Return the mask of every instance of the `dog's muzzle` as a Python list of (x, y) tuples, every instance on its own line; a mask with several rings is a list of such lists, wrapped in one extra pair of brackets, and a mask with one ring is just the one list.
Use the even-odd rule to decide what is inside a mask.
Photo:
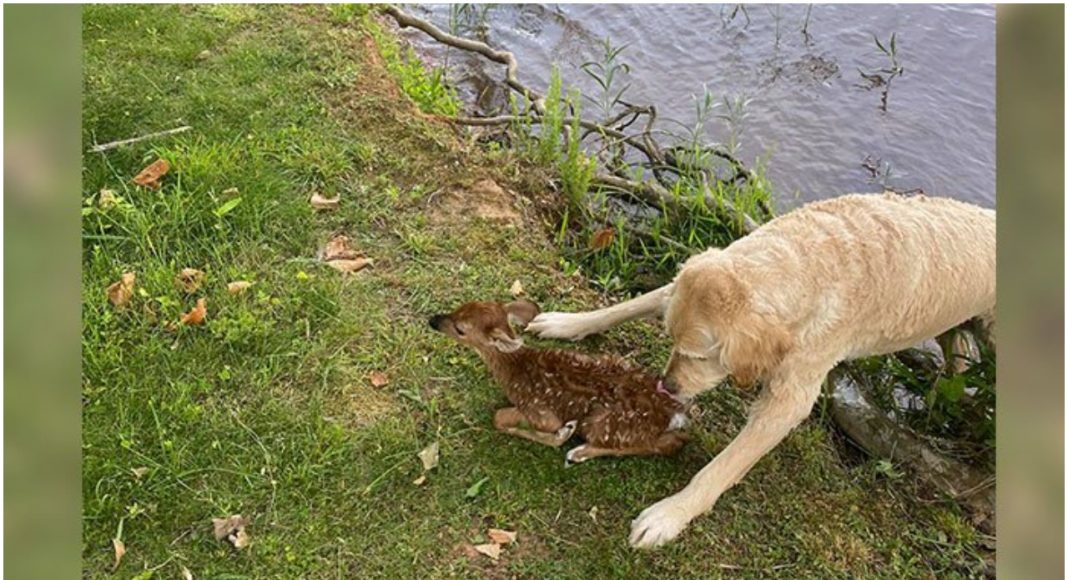
[(440, 332), (443, 321), (445, 320), (445, 316), (441, 315), (435, 315), (429, 319), (429, 324), (431, 328)]

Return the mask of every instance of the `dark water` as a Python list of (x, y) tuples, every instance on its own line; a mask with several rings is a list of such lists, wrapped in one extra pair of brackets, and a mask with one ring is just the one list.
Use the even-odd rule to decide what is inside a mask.
[[(546, 88), (552, 64), (559, 66), (564, 82), (596, 97), (600, 89), (578, 66), (601, 57), (600, 39), (608, 36), (614, 45), (628, 44), (621, 58), (631, 66), (625, 101), (656, 104), (662, 115), (690, 125), (695, 119), (695, 98), (707, 89), (718, 98), (751, 98), (741, 123), (739, 156), (751, 166), (764, 159), (781, 208), (849, 192), (882, 190), (884, 184), (900, 190), (919, 188), (929, 195), (951, 196), (993, 208), (995, 199), (995, 8), (985, 5), (813, 5), (806, 38), (802, 31), (808, 5), (746, 5), (749, 22), (741, 11), (730, 17), (735, 5), (496, 5), (487, 11), (484, 30), (489, 44), (513, 50), (520, 61), (520, 79), (536, 89)], [(876, 49), (873, 34), (886, 42), (895, 32), (898, 59), (905, 72), (891, 82), (886, 111), (880, 110), (882, 88), (867, 90), (858, 68), (868, 72), (888, 65), (890, 60)], [(494, 79), (503, 78), (503, 68), (452, 50), (448, 55), (452, 73), (470, 103), (480, 85), (470, 81), (480, 73)], [(444, 62), (445, 52), (416, 30), (405, 33), (432, 64)], [(414, 12), (448, 30), (450, 18), (449, 6), (413, 7)], [(723, 121), (709, 123), (707, 139), (726, 143), (732, 133)], [(597, 116), (595, 109), (587, 103), (583, 116)], [(461, 27), (462, 36), (476, 34)]]

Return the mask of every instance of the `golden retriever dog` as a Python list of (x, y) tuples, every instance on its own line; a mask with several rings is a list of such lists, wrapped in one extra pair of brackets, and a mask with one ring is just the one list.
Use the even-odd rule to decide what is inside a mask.
[(889, 194), (855, 194), (809, 204), (775, 219), (724, 249), (711, 249), (686, 261), (673, 283), (613, 307), (585, 313), (542, 313), (527, 328), (540, 336), (577, 340), (636, 318), (662, 316), (674, 346), (664, 374), (669, 385), (684, 401), (732, 376), (737, 384), (763, 384), (745, 426), (728, 446), (693, 477), (685, 489), (646, 508), (631, 524), (630, 544), (637, 548), (652, 548), (674, 540), (694, 518), (711, 509), (718, 499), (809, 415), (829, 371), (842, 360), (901, 351), (977, 317), (992, 341), (996, 282), (996, 211), (949, 199)]

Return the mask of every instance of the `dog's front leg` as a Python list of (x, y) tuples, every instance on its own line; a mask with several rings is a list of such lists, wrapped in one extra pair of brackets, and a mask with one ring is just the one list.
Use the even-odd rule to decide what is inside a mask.
[(601, 333), (621, 323), (640, 318), (660, 316), (664, 309), (666, 301), (673, 289), (673, 284), (669, 284), (628, 301), (595, 311), (579, 313), (546, 312), (535, 317), (525, 329), (544, 338), (558, 338), (570, 340), (580, 340), (588, 335)]
[(772, 380), (754, 404), (748, 422), (735, 439), (710, 463), (700, 471), (682, 491), (658, 502), (645, 510), (632, 522), (630, 540), (632, 546), (638, 548), (653, 548), (671, 541), (681, 533), (692, 519), (711, 509), (722, 493), (738, 482), (759, 460), (785, 438), (787, 434), (807, 417), (819, 393), (826, 371), (819, 373), (804, 373), (808, 380)]

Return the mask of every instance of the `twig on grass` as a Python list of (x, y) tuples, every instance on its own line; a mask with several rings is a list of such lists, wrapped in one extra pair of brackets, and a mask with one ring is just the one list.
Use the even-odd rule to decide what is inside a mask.
[(90, 152), (103, 152), (124, 146), (160, 137), (182, 133), (192, 129), (192, 127), (187, 125), (181, 127), (152, 133), (138, 137), (123, 140), (113, 141), (108, 143), (96, 145), (90, 149)]

